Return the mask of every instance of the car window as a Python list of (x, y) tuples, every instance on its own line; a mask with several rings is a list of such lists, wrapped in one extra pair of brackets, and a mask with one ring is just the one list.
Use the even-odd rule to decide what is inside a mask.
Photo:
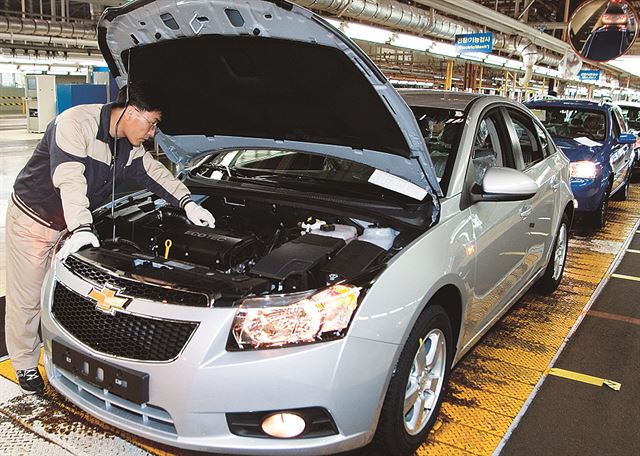
[(623, 130), (623, 128), (624, 122), (621, 126), (619, 120), (615, 114), (615, 110), (613, 108), (612, 111), (612, 118), (613, 134), (614, 138), (616, 138), (620, 135)]
[(507, 150), (504, 141), (501, 141), (501, 136), (498, 131), (501, 129), (500, 116), (497, 111), (493, 111), (482, 119), (479, 123), (477, 131), (474, 140), (469, 171), (475, 184), (481, 185), (483, 179), (487, 169), (497, 166), (508, 166), (511, 161), (506, 154)]
[(627, 121), (629, 128), (636, 130), (640, 130), (640, 107), (621, 106), (621, 108), (623, 115)]
[(546, 132), (536, 123), (534, 122), (535, 129), (542, 148), (543, 157), (547, 157), (555, 152), (555, 150), (551, 144)]
[(509, 116), (515, 130), (522, 155), (523, 164), (525, 169), (543, 160), (544, 156), (541, 145), (539, 141), (539, 135), (535, 128), (533, 120), (524, 114), (512, 109), (508, 109)]
[(613, 107), (615, 108), (611, 111), (614, 113), (615, 120), (618, 124), (621, 131), (622, 132), (627, 132), (628, 128), (627, 123), (620, 110), (618, 107)]
[(438, 179), (442, 190), (446, 193), (451, 172), (457, 151), (462, 131), (466, 117), (464, 111), (424, 107), (411, 106), (425, 141)]
[(555, 138), (566, 138), (573, 139), (582, 137), (586, 137), (595, 141), (605, 141), (607, 136), (606, 121), (604, 112), (599, 110), (581, 109), (546, 106), (535, 106), (531, 108), (533, 112), (543, 124), (551, 136)]

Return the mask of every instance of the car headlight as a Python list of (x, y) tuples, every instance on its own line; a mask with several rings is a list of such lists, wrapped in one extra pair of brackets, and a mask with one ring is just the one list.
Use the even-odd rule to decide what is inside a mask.
[(573, 178), (594, 179), (597, 174), (597, 165), (595, 162), (587, 161), (580, 161), (576, 162), (573, 162), (570, 164), (571, 176)]
[(358, 305), (361, 288), (352, 285), (336, 284), (320, 291), (272, 297), (251, 298), (243, 301), (237, 311), (232, 327), (232, 335), (239, 349), (249, 349), (272, 348), (304, 343), (320, 342), (344, 337), (354, 313)]

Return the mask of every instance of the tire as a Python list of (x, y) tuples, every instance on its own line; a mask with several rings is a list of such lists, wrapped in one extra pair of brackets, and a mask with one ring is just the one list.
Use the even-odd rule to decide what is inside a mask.
[(623, 187), (618, 190), (611, 198), (618, 201), (623, 201), (627, 200), (629, 193), (629, 189), (631, 177), (631, 171), (629, 171)]
[(590, 226), (595, 229), (599, 229), (603, 228), (606, 224), (606, 218), (608, 211), (609, 190), (604, 195), (602, 200), (599, 205), (597, 209), (588, 214), (589, 222)]
[[(429, 305), (418, 318), (402, 350), (388, 388), (383, 405), (378, 426), (371, 448), (375, 455), (396, 456), (412, 455), (426, 439), (438, 416), (444, 393), (444, 386), (448, 380), (453, 356), (453, 335), (450, 320), (443, 308), (437, 305)], [(419, 360), (432, 356), (431, 369), (428, 363)], [(408, 408), (405, 414), (405, 402)], [(419, 410), (423, 410), (422, 416)]]
[(566, 257), (568, 249), (569, 225), (569, 220), (566, 214), (563, 214), (554, 242), (552, 252), (544, 274), (536, 283), (536, 291), (541, 294), (549, 294), (555, 291), (558, 287), (562, 279), (566, 262)]

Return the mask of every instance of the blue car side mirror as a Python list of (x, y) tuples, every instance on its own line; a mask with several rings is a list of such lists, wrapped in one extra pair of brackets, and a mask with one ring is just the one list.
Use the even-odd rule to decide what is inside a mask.
[(636, 137), (634, 134), (630, 133), (621, 133), (617, 139), (618, 144), (634, 144), (636, 141)]

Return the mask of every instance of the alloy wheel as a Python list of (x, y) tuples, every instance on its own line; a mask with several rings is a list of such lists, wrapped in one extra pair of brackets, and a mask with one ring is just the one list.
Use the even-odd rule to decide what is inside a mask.
[(554, 269), (552, 277), (554, 280), (558, 280), (561, 276), (563, 271), (566, 257), (567, 245), (567, 226), (563, 223), (560, 228), (557, 239), (556, 244), (556, 248), (554, 254)]
[(446, 361), (447, 357), (445, 335), (438, 329), (432, 329), (425, 338), (420, 340), (420, 344), (414, 358), (406, 387), (403, 412), (405, 429), (409, 435), (415, 435), (421, 432), (424, 428), (435, 408), (442, 390), (446, 369)]

